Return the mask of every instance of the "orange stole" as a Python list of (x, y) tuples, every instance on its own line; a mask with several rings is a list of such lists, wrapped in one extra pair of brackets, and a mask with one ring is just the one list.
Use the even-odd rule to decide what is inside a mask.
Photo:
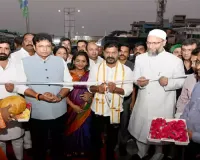
[[(76, 118), (73, 122), (72, 125), (70, 125), (66, 132), (66, 135), (70, 135), (71, 134), (75, 131), (80, 128), (80, 127), (85, 121), (87, 119), (91, 112), (91, 109), (88, 109), (88, 110), (82, 113), (81, 112), (79, 116), (78, 114)], [(68, 109), (70, 108), (70, 110), (74, 110), (70, 107)]]
[(1, 148), (0, 149), (0, 160), (8, 160), (5, 154)]

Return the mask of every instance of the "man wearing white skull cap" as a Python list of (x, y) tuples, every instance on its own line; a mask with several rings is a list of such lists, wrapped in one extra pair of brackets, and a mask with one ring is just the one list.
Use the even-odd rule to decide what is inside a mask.
[[(182, 88), (184, 82), (184, 78), (174, 79), (184, 75), (184, 71), (183, 62), (178, 58), (172, 54), (165, 51), (164, 47), (166, 43), (166, 34), (163, 30), (155, 29), (150, 31), (146, 41), (147, 47), (147, 52), (138, 56), (137, 56), (135, 64), (134, 75), (134, 83), (139, 86), (138, 95), (136, 101), (129, 123), (128, 129), (132, 136), (136, 138), (138, 149), (138, 154), (141, 159), (146, 156), (148, 152), (148, 147), (149, 147), (147, 139), (152, 119), (156, 117), (173, 118), (175, 108), (176, 98), (176, 89)], [(153, 156), (161, 155), (162, 151), (162, 146), (156, 146), (156, 152)]]

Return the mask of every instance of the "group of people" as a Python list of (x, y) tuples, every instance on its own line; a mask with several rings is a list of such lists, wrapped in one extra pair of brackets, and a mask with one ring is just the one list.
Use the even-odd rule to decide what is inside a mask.
[[(58, 46), (52, 47), (52, 39), (50, 35), (42, 33), (38, 34), (26, 33), (22, 39), (22, 46), (13, 53), (10, 50), (10, 43), (6, 38), (0, 39), (0, 82), (6, 85), (0, 85), (0, 99), (13, 95), (19, 95), (25, 97), (26, 101), (32, 105), (31, 116), (29, 123), (21, 123), (11, 120), (14, 118), (9, 113), (9, 106), (0, 109), (0, 147), (6, 154), (6, 142), (11, 140), (14, 152), (17, 160), (23, 160), (23, 151), (31, 149), (33, 160), (45, 160), (48, 148), (53, 160), (60, 160), (69, 159), (77, 155), (84, 156), (88, 156), (92, 160), (97, 160), (101, 158), (101, 150), (104, 142), (106, 145), (106, 160), (116, 160), (116, 154), (119, 159), (125, 159), (126, 154), (130, 154), (132, 159), (144, 159), (148, 157), (150, 144), (147, 140), (152, 119), (155, 117), (174, 118), (182, 118), (186, 120), (190, 139), (190, 143), (186, 148), (185, 157), (192, 159), (196, 159), (199, 153), (200, 140), (199, 115), (200, 111), (199, 94), (199, 86), (198, 79), (200, 75), (200, 49), (196, 40), (190, 39), (185, 40), (182, 44), (177, 44), (171, 48), (171, 54), (164, 49), (167, 42), (167, 35), (163, 30), (155, 29), (149, 32), (146, 42), (146, 45), (142, 43), (136, 43), (131, 55), (131, 47), (127, 44), (120, 44), (114, 41), (107, 42), (103, 47), (103, 50), (93, 42), (87, 42), (83, 40), (77, 42), (77, 51), (73, 53), (70, 39), (66, 38), (62, 38)], [(154, 144), (155, 148), (155, 153), (151, 159), (160, 159), (163, 155), (163, 144)], [(130, 150), (127, 145), (129, 141), (135, 142), (135, 146)], [(30, 82), (26, 85), (19, 85), (18, 82)], [(181, 54), (177, 54), (179, 47), (181, 50)], [(42, 83), (38, 85), (30, 83), (31, 82)], [(52, 83), (62, 83), (64, 85), (56, 85)], [(170, 155), (166, 158), (175, 158)], [(176, 145), (171, 147), (176, 150)], [(44, 84), (49, 82), (53, 84)]]

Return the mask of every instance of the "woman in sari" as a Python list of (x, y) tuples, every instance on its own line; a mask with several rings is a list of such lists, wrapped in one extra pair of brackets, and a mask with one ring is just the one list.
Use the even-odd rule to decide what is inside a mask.
[[(84, 155), (90, 151), (91, 147), (90, 133), (91, 115), (90, 105), (92, 100), (92, 94), (88, 93), (87, 86), (83, 86), (75, 85), (73, 90), (70, 93), (67, 98), (68, 107), (67, 116), (67, 125), (66, 123), (67, 128), (65, 133), (66, 135), (66, 151), (68, 156), (75, 156)], [(73, 81), (83, 82), (88, 80), (89, 70), (88, 72), (89, 64), (89, 58), (86, 52), (82, 51), (79, 52), (73, 56), (71, 64), (70, 73), (73, 79)]]
[(68, 61), (67, 60), (69, 54), (68, 50), (64, 47), (62, 46), (58, 46), (54, 48), (53, 53), (54, 55), (60, 57), (64, 59), (64, 61)]

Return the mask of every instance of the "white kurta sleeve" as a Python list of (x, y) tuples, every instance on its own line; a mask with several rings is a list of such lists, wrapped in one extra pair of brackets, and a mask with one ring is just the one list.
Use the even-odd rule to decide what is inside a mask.
[[(22, 61), (16, 65), (16, 70), (17, 74), (16, 81), (19, 82), (27, 82), (27, 78), (25, 73)], [(14, 88), (14, 92), (24, 95), (24, 93), (29, 87), (25, 85), (15, 85)]]
[[(68, 83), (72, 82), (72, 78), (69, 72), (66, 62), (63, 60), (64, 68), (64, 80), (63, 81), (67, 83)], [(64, 85), (63, 88), (67, 88), (71, 91), (73, 89), (73, 85)]]
[(137, 80), (141, 77), (141, 73), (140, 62), (139, 57), (136, 57), (135, 63), (135, 67), (133, 71), (133, 81), (137, 86)]
[[(88, 82), (96, 82), (96, 75), (98, 71), (97, 68), (98, 65), (94, 65), (91, 69), (89, 75)], [(88, 91), (92, 93), (90, 90), (90, 87), (94, 85), (88, 85), (87, 87)], [(96, 83), (96, 85), (97, 85), (97, 84)]]
[(168, 81), (168, 85), (164, 87), (165, 91), (175, 90), (183, 87), (183, 86), (185, 79), (186, 78), (172, 79), (175, 78), (180, 77), (184, 75), (185, 75), (183, 63), (181, 60), (178, 60), (177, 64), (174, 66), (174, 70), (172, 76), (172, 78), (169, 78)]
[(142, 87), (137, 84), (137, 80), (141, 77), (144, 76), (145, 78), (145, 76), (141, 74), (141, 68), (142, 70), (141, 65), (142, 64), (139, 64), (143, 62), (141, 61), (139, 55), (137, 58), (136, 56), (135, 66), (133, 72), (133, 83), (137, 85), (140, 89), (144, 89), (145, 87), (146, 86)]

